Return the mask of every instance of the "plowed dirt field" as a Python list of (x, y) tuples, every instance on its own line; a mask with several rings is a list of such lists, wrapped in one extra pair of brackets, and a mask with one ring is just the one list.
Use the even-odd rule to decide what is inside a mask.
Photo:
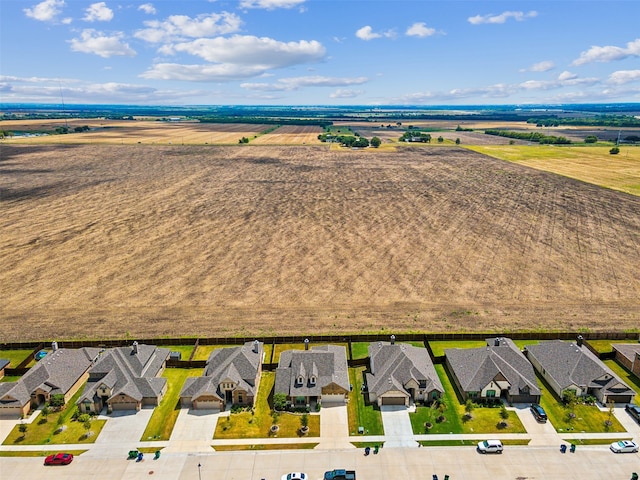
[(392, 152), (332, 151), (325, 146), (283, 147), (105, 145), (0, 145), (0, 337), (3, 341), (82, 338), (295, 334), (401, 331), (623, 330), (640, 326), (640, 198), (453, 147), (429, 147)]

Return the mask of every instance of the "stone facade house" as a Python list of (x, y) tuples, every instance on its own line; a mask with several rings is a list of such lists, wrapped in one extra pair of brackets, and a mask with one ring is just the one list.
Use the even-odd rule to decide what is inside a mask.
[(106, 406), (108, 411), (121, 410), (131, 410), (138, 411), (144, 406), (157, 406), (166, 392), (167, 386), (167, 380), (161, 377), (171, 350), (151, 345), (134, 343), (130, 346), (113, 348), (103, 351), (95, 365), (90, 369), (88, 381), (82, 394), (77, 403), (81, 412), (86, 413), (98, 413)]
[(366, 373), (366, 383), (369, 401), (380, 406), (387, 405), (402, 405), (409, 406), (411, 402), (421, 401), (430, 402), (441, 397), (444, 391), (443, 387), (427, 350), (407, 344), (400, 344), (381, 342), (369, 344), (368, 350), (370, 361), (370, 372)]
[(79, 390), (88, 377), (88, 371), (97, 359), (100, 349), (88, 347), (78, 349), (58, 348), (55, 342), (52, 350), (32, 367), (16, 382), (0, 383), (0, 416), (17, 418), (28, 415), (31, 409), (50, 401), (53, 395), (63, 394), (65, 403)]
[(502, 397), (510, 403), (539, 403), (541, 394), (533, 367), (525, 356), (509, 338), (498, 337), (486, 340), (486, 347), (463, 349), (445, 349), (446, 364), (453, 380), (464, 400), (488, 400)]
[(620, 403), (629, 403), (636, 393), (597, 357), (585, 347), (577, 343), (553, 340), (541, 342), (535, 345), (526, 345), (525, 351), (529, 360), (537, 371), (548, 383), (558, 398), (562, 398), (565, 391), (572, 390), (579, 397), (590, 395), (594, 396), (600, 403), (605, 404), (609, 402)]
[(274, 392), (286, 394), (288, 402), (295, 406), (310, 406), (320, 402), (324, 406), (332, 404), (343, 404), (347, 401), (350, 388), (346, 350), (345, 346), (323, 345), (303, 350), (289, 350), (281, 353), (276, 373)]
[(263, 342), (248, 342), (241, 346), (217, 349), (212, 352), (208, 359), (203, 375), (199, 377), (190, 377), (186, 379), (180, 395), (181, 406), (196, 409), (206, 409), (225, 410), (225, 405), (234, 405), (253, 406), (257, 395), (262, 371), (263, 349)]

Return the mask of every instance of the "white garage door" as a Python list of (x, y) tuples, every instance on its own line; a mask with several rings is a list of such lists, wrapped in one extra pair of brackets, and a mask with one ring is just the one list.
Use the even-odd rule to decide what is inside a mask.
[(327, 394), (323, 395), (322, 394), (321, 402), (322, 404), (326, 404), (330, 403), (334, 404), (339, 403), (343, 404), (345, 400), (344, 395), (340, 394), (335, 394), (333, 395)]

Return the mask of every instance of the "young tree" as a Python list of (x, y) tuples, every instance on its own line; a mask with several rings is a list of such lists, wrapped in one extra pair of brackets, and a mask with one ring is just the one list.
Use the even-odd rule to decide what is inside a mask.
[(455, 141), (456, 145), (459, 145), (461, 143), (459, 137), (458, 139), (457, 137)]
[(286, 394), (284, 393), (275, 393), (273, 399), (273, 403), (275, 411), (276, 410), (281, 410), (279, 411), (285, 410), (287, 405), (287, 401)]
[(613, 155), (618, 154), (620, 151), (619, 147), (614, 147), (610, 149), (609, 153)]
[(19, 425), (19, 432), (21, 433), (23, 438), (24, 438), (28, 429), (28, 424), (21, 422)]
[(444, 142), (444, 138), (441, 136), (439, 136), (437, 140), (439, 142), (437, 143), (442, 143)]
[(375, 136), (371, 139), (370, 143), (372, 147), (377, 148), (380, 146), (381, 142), (380, 138)]

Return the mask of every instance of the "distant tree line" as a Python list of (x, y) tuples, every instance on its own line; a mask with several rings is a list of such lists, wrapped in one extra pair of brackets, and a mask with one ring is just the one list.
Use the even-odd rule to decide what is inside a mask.
[(640, 119), (629, 115), (600, 115), (592, 117), (565, 117), (561, 118), (554, 116), (539, 118), (529, 118), (526, 123), (535, 124), (540, 127), (550, 127), (563, 125), (582, 126), (599, 126), (622, 127), (640, 127)]
[[(370, 146), (370, 141), (356, 133), (355, 135), (340, 135), (336, 136), (329, 134), (325, 133), (320, 135), (316, 138), (322, 142), (334, 142), (346, 147), (351, 147), (364, 148)], [(373, 146), (380, 146), (379, 139), (374, 142), (378, 144)]]
[(431, 143), (431, 135), (429, 134), (418, 131), (405, 131), (399, 140), (402, 141), (408, 142)]
[(317, 126), (324, 127), (332, 125), (333, 121), (318, 119), (283, 118), (258, 117), (242, 116), (217, 116), (213, 117), (202, 117), (197, 119), (202, 123), (219, 123), (223, 124), (230, 123), (263, 124), (293, 125), (304, 126)]
[(502, 130), (493, 130), (485, 130), (485, 134), (499, 136), (516, 139), (540, 143), (541, 144), (569, 144), (572, 142), (564, 136), (551, 136), (536, 132), (518, 132)]

